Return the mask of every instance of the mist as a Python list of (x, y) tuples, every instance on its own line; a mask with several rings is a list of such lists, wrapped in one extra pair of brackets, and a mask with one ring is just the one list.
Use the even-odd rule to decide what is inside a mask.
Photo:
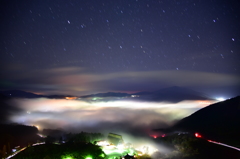
[[(208, 105), (215, 101), (206, 101), (190, 100), (182, 101), (177, 103), (141, 101), (132, 99), (124, 99), (112, 98), (106, 97), (108, 98), (102, 98), (98, 100), (86, 99), (79, 99), (75, 100), (61, 99), (37, 98), (27, 99), (29, 98), (14, 98), (8, 101), (8, 105), (15, 106), (19, 111), (9, 116), (8, 120), (12, 122), (27, 125), (34, 125), (41, 131), (45, 129), (56, 129), (66, 133), (93, 132), (103, 133), (105, 137), (110, 133), (122, 135), (125, 144), (135, 151), (152, 155), (156, 152), (159, 152), (164, 154), (171, 153), (173, 149), (163, 144), (158, 143), (155, 138), (163, 135), (163, 132), (159, 131), (154, 131), (154, 129), (165, 128), (169, 127), (179, 120)], [(110, 151), (111, 155), (114, 155), (114, 152)]]
[(58, 129), (64, 130), (70, 132), (77, 132), (81, 131), (106, 133), (111, 132), (115, 133), (122, 132), (138, 135), (151, 134), (151, 130), (157, 128), (162, 128), (167, 127), (173, 124), (177, 121), (208, 105), (212, 101), (184, 101), (177, 103), (155, 102), (143, 102), (130, 100), (126, 101), (117, 100), (105, 101), (72, 100), (60, 99), (34, 98), (36, 99), (14, 99), (10, 101), (10, 104), (15, 106), (23, 111), (10, 116), (9, 120), (13, 122), (28, 125), (35, 125), (41, 130), (45, 128)]

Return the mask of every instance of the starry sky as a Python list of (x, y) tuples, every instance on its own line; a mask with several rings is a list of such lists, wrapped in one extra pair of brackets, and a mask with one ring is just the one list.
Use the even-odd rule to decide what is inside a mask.
[(240, 34), (239, 30), (240, 26), (239, 2), (232, 0), (225, 1), (221, 0), (67, 0), (34, 0), (30, 1), (24, 0), (2, 0), (0, 6), (1, 25), (0, 38), (0, 61), (1, 69), (0, 90), (17, 89), (43, 94), (60, 94), (83, 95), (91, 93), (108, 92), (108, 91), (121, 92), (151, 91), (175, 85), (194, 89), (207, 93), (211, 96), (220, 96), (232, 97), (240, 94), (240, 64)]

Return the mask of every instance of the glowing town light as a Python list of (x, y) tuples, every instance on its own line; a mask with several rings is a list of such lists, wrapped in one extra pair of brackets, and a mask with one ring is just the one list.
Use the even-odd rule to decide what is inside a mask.
[(225, 98), (221, 97), (217, 98), (215, 98), (219, 101), (222, 101), (227, 100)]
[(202, 137), (199, 133), (195, 133), (195, 137), (200, 138)]
[(70, 100), (74, 100), (78, 98), (76, 97), (65, 97), (65, 99)]
[(35, 127), (39, 130), (40, 130), (40, 126), (38, 125), (32, 125)]
[(110, 145), (110, 143), (106, 141), (101, 141), (97, 142), (97, 145), (100, 146), (106, 146)]
[(159, 137), (156, 135), (149, 135), (155, 139)]
[(124, 149), (124, 145), (122, 144), (121, 144), (117, 145), (118, 150), (119, 149), (123, 149), (122, 150)]

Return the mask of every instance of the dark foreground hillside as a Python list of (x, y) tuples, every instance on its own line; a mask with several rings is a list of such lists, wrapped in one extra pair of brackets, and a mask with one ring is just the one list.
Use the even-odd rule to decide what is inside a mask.
[(221, 102), (210, 105), (202, 109), (183, 119), (176, 124), (172, 129), (175, 130), (181, 130), (188, 131), (199, 132), (204, 135), (202, 136), (206, 139), (209, 139), (233, 145), (240, 147), (240, 96)]
[(37, 141), (41, 139), (37, 134), (38, 133), (38, 129), (36, 127), (32, 126), (23, 125), (15, 124), (0, 124), (0, 158), (3, 158), (8, 155), (11, 154), (13, 148), (17, 146), (23, 147), (37, 142)]
[(25, 150), (13, 157), (13, 159), (71, 159), (84, 159), (88, 157), (91, 158), (103, 159), (105, 155), (104, 154), (102, 150), (97, 146), (90, 143), (86, 143), (82, 142), (83, 143), (75, 143), (58, 145), (54, 144), (47, 144), (29, 147)]
[[(163, 138), (158, 138), (158, 142), (173, 148), (172, 149), (174, 150), (170, 153), (166, 155), (160, 157), (160, 159), (239, 159), (240, 157), (240, 151), (235, 150), (230, 148), (224, 147), (223, 146), (208, 142), (207, 140), (201, 138), (197, 138), (188, 134), (183, 134), (181, 135), (176, 134), (168, 136), (167, 136)], [(158, 155), (153, 159), (159, 159)]]

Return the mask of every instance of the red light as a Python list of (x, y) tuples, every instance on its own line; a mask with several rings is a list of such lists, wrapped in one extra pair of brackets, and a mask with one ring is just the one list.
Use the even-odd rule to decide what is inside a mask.
[(202, 137), (199, 133), (195, 133), (195, 137), (200, 138)]
[(156, 135), (149, 135), (152, 137), (156, 139), (158, 136)]
[(165, 137), (167, 135), (164, 134), (160, 137)]

